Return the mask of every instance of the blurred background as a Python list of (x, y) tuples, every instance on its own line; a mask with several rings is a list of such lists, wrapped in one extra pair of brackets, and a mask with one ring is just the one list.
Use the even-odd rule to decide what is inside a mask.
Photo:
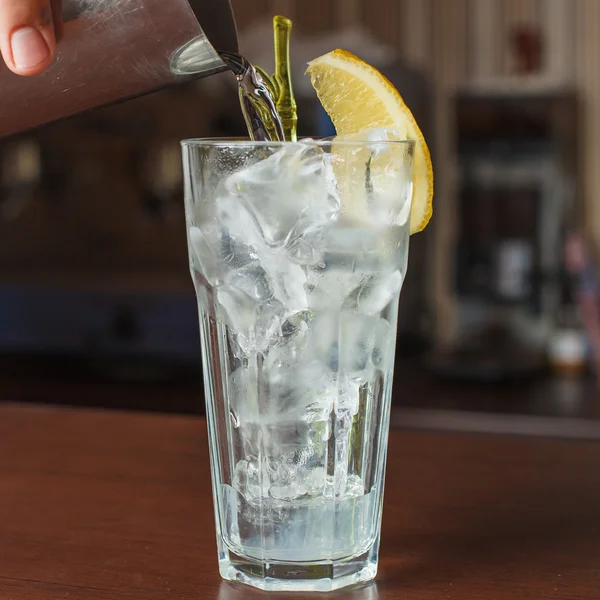
[[(600, 413), (596, 368), (600, 357), (600, 287), (596, 253), (600, 238), (600, 1), (588, 0), (233, 0), (244, 55), (258, 64), (272, 70), (271, 16), (280, 13), (294, 20), (293, 64), (302, 135), (329, 135), (333, 130), (303, 73), (307, 61), (334, 48), (345, 47), (379, 68), (399, 89), (421, 125), (433, 153), (436, 182), (434, 219), (426, 231), (412, 238), (410, 264), (401, 302), (394, 401), (405, 424), (484, 428), (515, 427), (514, 416), (528, 416), (532, 428), (543, 423), (559, 432), (593, 428)], [(0, 141), (0, 379), (6, 400), (66, 403), (130, 409), (200, 413), (204, 411), (196, 303), (187, 263), (179, 140), (191, 137), (245, 135), (233, 75), (222, 74)]]

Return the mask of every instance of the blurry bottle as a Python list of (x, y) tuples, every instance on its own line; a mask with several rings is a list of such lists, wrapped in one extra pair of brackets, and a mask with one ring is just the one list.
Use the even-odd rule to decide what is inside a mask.
[(17, 142), (8, 145), (3, 154), (1, 166), (0, 207), (0, 221), (5, 222), (12, 222), (19, 218), (29, 205), (35, 198), (40, 181), (42, 168), (40, 147), (36, 141), (31, 139), (22, 139)]
[(548, 352), (550, 364), (554, 372), (562, 376), (580, 376), (586, 371), (587, 355), (587, 339), (580, 320), (577, 306), (574, 300), (573, 289), (573, 281), (566, 277), (562, 287), (562, 300), (554, 332), (550, 336)]
[(160, 146), (150, 151), (147, 158), (143, 184), (142, 206), (146, 215), (154, 219), (176, 220), (183, 212), (183, 207), (181, 199), (183, 195), (183, 177), (180, 148), (178, 142), (166, 142)]

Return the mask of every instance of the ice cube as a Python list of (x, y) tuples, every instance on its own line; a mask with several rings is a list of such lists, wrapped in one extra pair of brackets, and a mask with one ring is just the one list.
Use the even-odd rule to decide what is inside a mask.
[[(300, 143), (288, 145), (265, 159), (230, 176), (226, 183), (228, 198), (220, 200), (219, 216), (234, 236), (240, 234), (253, 246), (262, 242), (272, 247), (282, 247), (293, 232), (296, 237), (304, 230), (331, 219), (337, 212), (338, 204), (335, 198), (330, 195), (327, 171), (324, 161), (324, 152), (320, 149)], [(244, 222), (250, 229), (244, 231)]]
[[(403, 143), (395, 144), (386, 143), (382, 144), (368, 144), (371, 152), (368, 170), (369, 204), (373, 220), (377, 223), (401, 226), (405, 225), (409, 220), (413, 190), (412, 175), (412, 157), (408, 152), (408, 145)], [(395, 142), (402, 141), (402, 137), (396, 131), (376, 129), (368, 133), (368, 140), (375, 142)]]
[(351, 144), (340, 144), (336, 152), (336, 170), (342, 203), (341, 211), (349, 220), (358, 224), (381, 225), (405, 225), (408, 221), (412, 196), (412, 168), (413, 160), (409, 145), (405, 140), (405, 133), (389, 129), (374, 129), (335, 138), (343, 142), (361, 142), (360, 146)]
[(311, 445), (307, 446), (301, 446), (294, 454), (294, 464), (296, 464), (298, 468), (298, 474), (303, 476), (310, 467), (314, 464), (315, 454), (315, 447)]
[(252, 247), (232, 238), (218, 222), (205, 222), (200, 227), (192, 226), (189, 230), (189, 239), (192, 261), (209, 283), (216, 286), (226, 281), (233, 271), (240, 270), (240, 274), (251, 271), (256, 264), (256, 254)]
[(330, 412), (333, 408), (338, 387), (331, 372), (320, 361), (310, 360), (305, 363), (279, 363), (273, 362), (268, 374), (269, 387), (272, 405), (278, 420), (295, 420), (310, 423), (319, 422), (328, 420)]
[(266, 351), (269, 347), (274, 345), (281, 337), (281, 328), (283, 319), (285, 314), (285, 310), (281, 303), (274, 299), (266, 303), (261, 303), (257, 305), (257, 316), (255, 328), (255, 336), (256, 350), (260, 352)]
[(287, 311), (300, 311), (305, 310), (308, 306), (307, 296), (305, 286), (307, 278), (305, 271), (299, 265), (291, 263), (287, 258), (283, 252), (264, 249), (259, 254), (259, 258), (261, 265), (265, 270), (270, 279), (275, 298), (281, 302)]
[(322, 257), (327, 269), (334, 268), (352, 272), (363, 272), (367, 274), (386, 270), (390, 271), (402, 265), (399, 249), (407, 235), (405, 229), (395, 226), (387, 226), (374, 225), (366, 227), (357, 225), (353, 225), (341, 220), (322, 230), (308, 232), (303, 237)]
[(256, 302), (268, 302), (273, 296), (273, 289), (269, 278), (266, 272), (261, 266), (259, 262), (255, 260), (225, 274), (224, 283), (231, 288), (243, 293)]
[(220, 306), (224, 310), (222, 314), (223, 319), (236, 333), (248, 332), (253, 330), (256, 319), (255, 308), (255, 303), (251, 298), (241, 291), (234, 288), (223, 286), (217, 290), (217, 299)]
[(236, 341), (242, 351), (247, 355), (251, 353), (265, 350), (271, 344), (271, 339), (280, 336), (281, 320), (284, 313), (282, 305), (278, 301), (260, 302), (238, 289), (227, 286), (223, 286), (218, 289), (217, 298), (220, 306), (223, 310), (220, 318), (236, 333)]
[(245, 460), (239, 460), (235, 466), (233, 475), (232, 480), (232, 485), (237, 491), (243, 495), (245, 495), (247, 489), (248, 471), (248, 462)]
[(307, 489), (305, 485), (304, 478), (300, 476), (300, 469), (291, 456), (284, 455), (268, 462), (268, 470), (271, 482), (271, 485), (268, 491), (270, 497), (279, 500), (289, 501), (297, 499), (307, 494)]
[(369, 143), (368, 146), (376, 158), (389, 152), (391, 147), (394, 147), (387, 142), (401, 142), (405, 137), (400, 134), (398, 130), (387, 128), (373, 128), (355, 135), (362, 136), (363, 140)]
[(332, 267), (324, 270), (316, 271), (308, 271), (307, 278), (308, 305), (311, 310), (319, 311), (328, 309), (335, 310), (341, 307), (348, 296), (359, 287), (366, 274), (360, 271), (355, 271), (348, 269)]
[(334, 411), (336, 415), (336, 435), (346, 431), (350, 428), (353, 416), (357, 414), (359, 406), (359, 402), (360, 382), (353, 379), (343, 374), (338, 374), (336, 379), (338, 386), (338, 392), (335, 399), (334, 407)]
[(374, 344), (372, 356), (372, 364), (377, 368), (385, 372), (392, 368), (394, 357), (395, 333), (389, 322), (385, 318), (380, 318), (376, 326), (374, 332)]
[(325, 264), (322, 253), (312, 245), (311, 241), (303, 237), (298, 237), (291, 241), (286, 247), (286, 253), (289, 260), (296, 264), (307, 267), (317, 267), (324, 268)]
[(308, 342), (307, 355), (311, 356), (322, 364), (331, 371), (337, 371), (339, 366), (339, 350), (338, 346), (339, 340), (339, 313), (335, 310), (329, 311), (322, 311), (315, 313), (315, 317), (312, 325), (311, 332)]
[(238, 243), (250, 247), (252, 251), (265, 245), (265, 240), (253, 214), (248, 207), (239, 197), (232, 195), (223, 195), (217, 199), (217, 214), (219, 221), (232, 239)]
[(344, 310), (318, 313), (313, 320), (306, 350), (305, 355), (313, 357), (328, 368), (331, 372), (339, 374), (353, 381), (363, 381), (370, 378), (370, 373), (373, 367), (372, 356), (380, 336), (385, 334), (379, 324), (380, 319), (378, 315), (372, 316), (365, 315), (357, 311)]
[(292, 377), (296, 376), (293, 372), (296, 365), (308, 362), (314, 358), (309, 355), (309, 343), (311, 338), (312, 324), (312, 313), (305, 311), (289, 314), (283, 321), (280, 330), (271, 339), (268, 347), (265, 352), (263, 367), (264, 371), (271, 377), (278, 372), (287, 372)]
[(222, 279), (224, 275), (223, 263), (221, 259), (221, 227), (216, 223), (210, 222), (203, 225), (203, 229), (193, 226), (189, 228), (189, 239), (192, 261), (195, 261), (199, 271), (211, 285), (217, 285)]
[(365, 491), (363, 483), (359, 475), (353, 474), (347, 477), (345, 497), (349, 498), (352, 497), (359, 497), (364, 495)]
[(222, 252), (222, 259), (226, 266), (227, 270), (240, 269), (251, 263), (257, 259), (256, 253), (252, 247), (240, 241), (233, 238), (227, 233), (223, 235), (221, 246)]
[(305, 486), (301, 481), (297, 481), (288, 485), (272, 485), (269, 489), (269, 495), (273, 498), (278, 500), (289, 501), (296, 500), (306, 495), (307, 491)]
[(236, 463), (232, 479), (232, 486), (248, 501), (255, 499), (262, 498), (268, 490), (268, 481), (261, 481), (260, 470), (257, 464), (253, 461), (240, 460)]
[(287, 452), (268, 459), (267, 464), (267, 468), (271, 484), (268, 495), (275, 499), (288, 501), (293, 500), (306, 495), (307, 491), (304, 483), (303, 478), (299, 477), (299, 468), (293, 456)]
[[(308, 307), (305, 287), (306, 275), (302, 267), (290, 261), (282, 249), (272, 248), (266, 245), (250, 222), (245, 229), (243, 224), (235, 222), (235, 227), (241, 227), (230, 231), (231, 237), (227, 247), (228, 251), (225, 259), (228, 267), (239, 270), (244, 269), (249, 272), (253, 272), (253, 276), (261, 281), (263, 300), (271, 293), (289, 310), (302, 310)], [(235, 219), (242, 219), (239, 213)], [(255, 291), (249, 295), (256, 296)]]
[(376, 335), (376, 328), (379, 320), (379, 316), (373, 317), (353, 312), (345, 312), (340, 315), (339, 345), (338, 349), (339, 359), (339, 370), (347, 374), (357, 376), (363, 372), (369, 365), (375, 345)]
[(281, 329), (281, 334), (280, 344), (288, 344), (292, 342), (301, 344), (301, 347), (296, 344), (298, 349), (305, 346), (307, 341), (306, 338), (309, 332), (311, 322), (314, 314), (307, 310), (294, 313), (288, 316), (283, 323)]
[(403, 275), (398, 269), (390, 274), (380, 274), (372, 276), (362, 284), (356, 296), (356, 304), (359, 311), (367, 315), (379, 315), (387, 305), (398, 297), (403, 283)]
[(309, 470), (305, 477), (304, 481), (307, 493), (314, 496), (322, 494), (326, 479), (326, 470), (322, 467), (316, 467)]
[(230, 375), (228, 381), (228, 394), (230, 407), (236, 414), (238, 422), (243, 425), (249, 423), (257, 421), (259, 417), (258, 410), (258, 384), (256, 375), (253, 377), (251, 369), (247, 367), (241, 367), (234, 370)]

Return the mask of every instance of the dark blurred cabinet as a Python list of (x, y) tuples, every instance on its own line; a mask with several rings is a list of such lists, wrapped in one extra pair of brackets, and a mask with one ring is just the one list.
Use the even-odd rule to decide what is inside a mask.
[(459, 298), (480, 299), (482, 303), (518, 303), (538, 317), (551, 317), (555, 308), (554, 294), (562, 267), (562, 236), (565, 220), (573, 212), (577, 188), (577, 141), (578, 121), (577, 98), (574, 93), (563, 92), (546, 94), (508, 93), (503, 95), (463, 94), (457, 98), (457, 134), (460, 181), (459, 190), (459, 224), (456, 267), (456, 285)]
[(0, 142), (0, 352), (23, 352), (86, 353), (98, 356), (115, 354), (160, 356), (177, 360), (199, 360), (196, 305), (188, 268), (179, 141), (184, 138), (243, 133), (243, 125), (234, 86), (224, 87), (217, 93), (207, 93), (204, 81), (163, 92), (58, 123)]
[[(542, 362), (547, 338), (555, 323), (560, 302), (563, 267), (563, 243), (566, 220), (577, 214), (578, 116), (578, 99), (573, 91), (561, 89), (527, 90), (525, 85), (512, 89), (499, 91), (467, 90), (457, 95), (455, 107), (455, 127), (458, 173), (456, 242), (454, 257), (454, 294), (457, 301), (457, 346), (476, 348), (475, 356), (483, 356), (489, 350), (486, 360), (502, 371), (502, 362), (514, 362), (521, 349), (528, 348)], [(501, 345), (503, 357), (493, 356)], [(520, 365), (514, 364), (510, 368), (518, 369)]]

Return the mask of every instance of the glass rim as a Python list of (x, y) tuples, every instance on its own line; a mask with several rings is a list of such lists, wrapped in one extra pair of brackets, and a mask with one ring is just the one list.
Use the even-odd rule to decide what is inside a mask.
[(335, 146), (360, 146), (383, 145), (393, 146), (398, 145), (415, 146), (416, 141), (411, 139), (393, 140), (339, 140), (335, 137), (314, 138), (310, 137), (299, 138), (296, 142), (286, 141), (257, 141), (246, 138), (236, 138), (216, 137), (214, 138), (192, 138), (181, 140), (180, 145), (185, 148), (191, 147), (200, 148), (242, 148), (265, 147), (284, 147), (293, 144), (303, 143), (308, 146), (324, 147)]

